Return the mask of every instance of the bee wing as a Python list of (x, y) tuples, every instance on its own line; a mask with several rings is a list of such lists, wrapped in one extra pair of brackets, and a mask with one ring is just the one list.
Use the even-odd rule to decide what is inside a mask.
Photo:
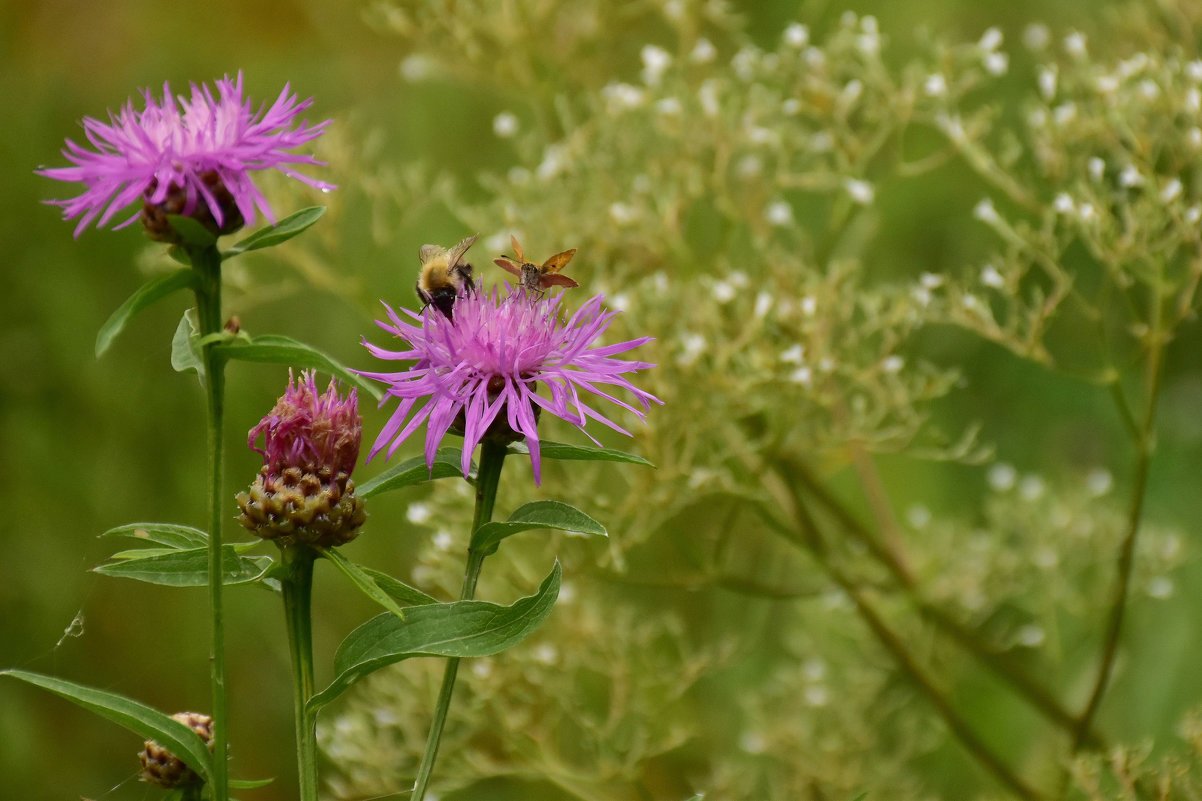
[(494, 263), (509, 272), (520, 277), (522, 275), (522, 271), (519, 265), (507, 258), (494, 259)]
[(522, 249), (515, 235), (511, 235), (511, 243), (514, 249), (516, 258), (518, 265), (525, 262)]
[(455, 267), (460, 261), (467, 251), (474, 243), (478, 238), (478, 234), (464, 239), (447, 251), (449, 268)]
[(579, 286), (578, 282), (567, 276), (556, 273), (545, 273), (540, 278), (540, 287), (545, 289), (551, 286), (562, 286), (568, 288), (575, 288)]
[(571, 260), (577, 249), (571, 249), (552, 256), (543, 263), (542, 267), (544, 268), (543, 272), (558, 273)]
[(419, 262), (424, 265), (437, 258), (442, 254), (446, 253), (446, 249), (437, 245), (429, 244), (424, 244), (419, 250)]

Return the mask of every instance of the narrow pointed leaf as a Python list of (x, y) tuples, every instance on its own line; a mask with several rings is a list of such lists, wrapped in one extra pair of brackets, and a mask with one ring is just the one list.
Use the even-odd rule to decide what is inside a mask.
[(377, 400), (383, 396), (383, 389), (377, 384), (367, 380), (350, 371), (329, 356), (304, 343), (281, 335), (261, 335), (256, 337), (231, 339), (216, 346), (226, 358), (254, 362), (278, 363), (303, 368), (312, 368), (330, 373)]
[(187, 726), (165, 714), (135, 700), (113, 693), (89, 687), (53, 677), (20, 670), (11, 669), (0, 671), (0, 676), (7, 675), (54, 693), (127, 729), (146, 741), (152, 739), (172, 752), (207, 781), (211, 779), (212, 767), (212, 756), (203, 740)]
[(208, 539), (207, 533), (193, 527), (183, 525), (162, 523), (132, 523), (113, 528), (103, 533), (101, 537), (122, 536), (168, 546), (177, 549), (186, 549), (206, 546)]
[(547, 618), (557, 597), (561, 579), (561, 567), (557, 561), (536, 594), (520, 599), (508, 607), (482, 601), (461, 601), (410, 607), (404, 621), (392, 614), (383, 614), (366, 622), (350, 633), (340, 646), (335, 657), (336, 678), (328, 687), (311, 698), (308, 707), (311, 712), (315, 712), (336, 698), (357, 682), (379, 668), (416, 656), (481, 657), (501, 652), (523, 640)]
[(216, 243), (218, 236), (196, 220), (188, 216), (168, 214), (166, 218), (169, 225), (179, 237), (185, 248), (203, 248), (210, 247)]
[(254, 780), (248, 779), (229, 779), (229, 785), (231, 789), (255, 789), (269, 785), (274, 782), (274, 778), (267, 778)]
[[(208, 548), (193, 548), (166, 553), (152, 553), (144, 558), (131, 558), (96, 566), (92, 571), (104, 575), (129, 578), (157, 585), (181, 587), (196, 587), (207, 586), (208, 566)], [(267, 556), (251, 557), (240, 556), (234, 545), (222, 545), (223, 584), (238, 584), (251, 582), (261, 577), (271, 566), (272, 560)]]
[(184, 372), (194, 369), (203, 384), (205, 373), (202, 356), (198, 342), (198, 328), (195, 315), (195, 308), (186, 311), (181, 318), (172, 340), (171, 361), (172, 367), (178, 372)]
[(360, 566), (361, 570), (373, 579), (378, 587), (403, 606), (417, 606), (438, 603), (437, 599), (383, 572), (369, 568)]
[(129, 322), (137, 313), (163, 298), (180, 289), (188, 288), (195, 289), (199, 287), (199, 277), (194, 270), (187, 268), (156, 278), (144, 284), (114, 311), (98, 332), (95, 345), (95, 353), (98, 358), (104, 353)]
[(504, 522), (497, 521), (486, 523), (474, 532), (469, 549), (489, 554), (495, 552), (500, 541), (519, 532), (536, 529), (553, 529), (591, 535), (608, 535), (605, 527), (581, 511), (569, 505), (556, 501), (538, 501), (523, 505)]
[(326, 211), (326, 207), (316, 206), (303, 209), (286, 217), (275, 224), (262, 228), (243, 239), (222, 254), (224, 258), (230, 258), (239, 254), (280, 244), (296, 236), (313, 225)]
[[(559, 443), (540, 440), (540, 451), (542, 458), (564, 460), (609, 461), (638, 464), (646, 466), (655, 467), (651, 462), (642, 457), (614, 449)], [(527, 446), (520, 442), (509, 445), (509, 449), (512, 453), (525, 455), (529, 453)]]
[(371, 599), (393, 614), (402, 619), (406, 618), (406, 613), (392, 596), (383, 590), (370, 575), (366, 574), (359, 566), (349, 560), (336, 548), (328, 548), (318, 547), (317, 550), (338, 568), (345, 575), (350, 579), (352, 583)]
[(453, 448), (438, 449), (432, 467), (427, 467), (424, 456), (413, 457), (389, 468), (361, 484), (357, 485), (356, 494), (362, 498), (432, 480), (449, 477), (462, 476), (461, 465), (461, 450)]

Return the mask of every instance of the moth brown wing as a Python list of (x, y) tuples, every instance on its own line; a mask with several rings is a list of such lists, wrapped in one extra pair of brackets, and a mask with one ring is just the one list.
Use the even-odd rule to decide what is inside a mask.
[(556, 273), (546, 273), (541, 276), (540, 283), (542, 287), (557, 286), (562, 286), (568, 288), (574, 288), (579, 287), (578, 283), (570, 277)]
[(524, 257), (522, 249), (515, 235), (511, 235), (511, 243), (513, 247), (516, 258), (518, 264), (524, 263)]
[(419, 261), (423, 266), (446, 252), (445, 249), (437, 245), (429, 244), (424, 244), (419, 250)]
[(575, 248), (556, 254), (547, 259), (543, 264), (544, 272), (558, 273), (571, 260), (577, 250)]
[(453, 247), (447, 251), (448, 255), (448, 264), (451, 269), (459, 264), (466, 252), (474, 243), (478, 239), (479, 233), (465, 238)]
[(520, 276), (522, 275), (522, 271), (519, 265), (507, 258), (498, 258), (493, 260), (496, 265), (515, 275)]

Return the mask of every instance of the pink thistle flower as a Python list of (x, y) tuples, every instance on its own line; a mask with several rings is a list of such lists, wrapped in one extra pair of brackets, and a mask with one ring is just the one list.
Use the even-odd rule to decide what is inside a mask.
[[(85, 191), (72, 199), (48, 201), (63, 208), (63, 219), (81, 218), (74, 231), (76, 238), (94, 219), (98, 228), (108, 223), (120, 211), (138, 199), (151, 206), (163, 206), (169, 198), (183, 196), (181, 213), (190, 217), (202, 202), (222, 233), (227, 231), (227, 217), (240, 215), (243, 221), (253, 224), (257, 208), (271, 223), (276, 220), (266, 200), (250, 178), (250, 171), (274, 168), (324, 192), (336, 187), (293, 171), (289, 164), (324, 164), (313, 157), (285, 152), (320, 136), (330, 120), (311, 126), (306, 120), (293, 127), (296, 116), (311, 105), (312, 98), (300, 102), (287, 84), (269, 108), (264, 105), (256, 112), (244, 97), (242, 72), (232, 82), (228, 76), (216, 82), (218, 98), (208, 85), (191, 84), (191, 97), (173, 96), (168, 83), (164, 83), (161, 103), (152, 97), (149, 89), (142, 91), (145, 109), (137, 112), (130, 99), (117, 115), (109, 114), (109, 125), (90, 117), (81, 122), (93, 151), (68, 139), (62, 155), (76, 166), (38, 169), (36, 173), (57, 180), (84, 183)], [(121, 228), (136, 220), (138, 213), (114, 227)], [(221, 202), (232, 201), (233, 209)]]
[[(561, 315), (561, 296), (544, 299), (517, 289), (505, 298), (495, 289), (486, 293), (468, 293), (457, 298), (453, 318), (427, 308), (421, 314), (405, 309), (410, 322), (384, 303), (390, 322), (376, 321), (380, 327), (409, 343), (409, 350), (391, 351), (363, 342), (376, 358), (415, 361), (409, 369), (394, 373), (355, 371), (388, 385), (388, 396), (401, 400), (371, 448), (369, 460), (388, 445), (388, 457), (425, 422), (427, 429), (424, 458), (431, 467), (440, 441), (453, 426), (465, 436), (461, 467), (466, 477), (475, 447), (503, 419), (509, 434), (524, 437), (530, 453), (535, 482), (542, 481), (537, 421), (541, 409), (582, 429), (590, 418), (626, 435), (630, 433), (586, 403), (588, 393), (611, 402), (643, 419), (652, 402), (663, 403), (658, 398), (633, 386), (623, 375), (655, 366), (648, 363), (612, 358), (652, 340), (648, 336), (608, 346), (593, 346), (618, 312), (603, 310), (601, 296), (593, 297), (568, 319)], [(606, 384), (628, 391), (641, 409), (616, 398), (603, 389)], [(539, 385), (546, 387), (549, 398), (538, 394)]]
[[(315, 473), (325, 467), (332, 475), (351, 474), (357, 461), (362, 435), (361, 417), (358, 411), (356, 390), (352, 388), (345, 399), (340, 396), (332, 378), (324, 395), (318, 395), (314, 371), (303, 371), (300, 381), (295, 381), (290, 371), (288, 387), (271, 411), (249, 432), (248, 447), (262, 455), (269, 475), (281, 475), (289, 466)], [(260, 435), (264, 441), (264, 448), (255, 447)]]

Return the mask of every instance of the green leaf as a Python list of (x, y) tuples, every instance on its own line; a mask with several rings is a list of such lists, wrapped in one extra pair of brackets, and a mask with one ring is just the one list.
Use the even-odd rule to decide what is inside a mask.
[(208, 539), (207, 533), (193, 527), (175, 524), (157, 523), (132, 523), (113, 528), (103, 533), (101, 537), (122, 536), (168, 546), (175, 549), (186, 549), (206, 546)]
[(212, 756), (202, 738), (184, 724), (163, 713), (132, 699), (109, 692), (88, 687), (57, 678), (15, 669), (0, 671), (0, 675), (7, 675), (54, 693), (127, 729), (145, 740), (152, 739), (172, 752), (207, 781), (212, 779)]
[(378, 587), (399, 603), (405, 606), (417, 606), (438, 603), (436, 599), (417, 589), (412, 587), (385, 573), (369, 568), (360, 566), (361, 570), (373, 579)]
[(248, 779), (229, 779), (229, 785), (231, 789), (255, 789), (269, 785), (274, 782), (274, 778), (267, 778), (254, 780)]
[(103, 354), (128, 323), (137, 313), (170, 294), (180, 289), (189, 288), (196, 290), (199, 286), (199, 277), (195, 271), (189, 268), (176, 271), (147, 282), (132, 294), (109, 318), (98, 331), (94, 350), (98, 359)]
[(528, 503), (519, 508), (504, 522), (490, 522), (483, 525), (473, 533), (470, 549), (488, 554), (495, 552), (500, 541), (515, 534), (532, 529), (552, 529), (586, 534), (607, 536), (607, 532), (604, 526), (579, 510), (567, 504), (550, 500)]
[(254, 337), (234, 339), (215, 345), (225, 358), (254, 362), (279, 363), (297, 367), (318, 369), (332, 374), (378, 400), (383, 397), (383, 388), (378, 385), (351, 372), (332, 358), (308, 345), (282, 335), (262, 335)]
[(308, 710), (315, 712), (335, 699), (355, 683), (379, 668), (416, 656), (480, 657), (498, 653), (519, 643), (541, 624), (549, 614), (558, 594), (561, 578), (561, 567), (557, 561), (536, 594), (520, 599), (508, 607), (482, 601), (460, 601), (411, 607), (403, 620), (389, 613), (377, 616), (352, 631), (339, 647), (335, 657), (336, 678), (329, 686), (309, 699)]
[(201, 248), (210, 247), (216, 243), (218, 236), (192, 217), (169, 214), (166, 217), (169, 225), (179, 237), (185, 248)]
[(406, 613), (392, 596), (381, 588), (370, 575), (366, 574), (359, 566), (349, 560), (336, 548), (317, 547), (317, 551), (323, 555), (351, 580), (353, 584), (371, 599), (382, 606), (390, 612), (402, 619), (406, 618)]
[[(542, 458), (564, 460), (608, 461), (638, 464), (646, 466), (655, 467), (652, 463), (640, 456), (613, 449), (567, 444), (540, 440), (540, 452)], [(525, 443), (520, 442), (509, 445), (510, 453), (521, 454), (528, 454), (529, 450)]]
[[(461, 450), (454, 448), (442, 448), (437, 451), (432, 467), (428, 468), (424, 456), (414, 457), (391, 467), (356, 487), (356, 494), (362, 498), (432, 480), (449, 477), (462, 476), (461, 465)], [(474, 476), (475, 469), (473, 464), (471, 472)]]
[(284, 218), (274, 225), (267, 226), (258, 230), (234, 245), (222, 254), (224, 260), (239, 254), (280, 244), (296, 236), (313, 225), (326, 211), (325, 207), (317, 206), (300, 210)]
[[(152, 548), (150, 555), (140, 558), (127, 558), (120, 561), (106, 563), (91, 569), (96, 573), (111, 576), (128, 578), (159, 585), (181, 587), (207, 586), (208, 566), (208, 549), (203, 547), (175, 551), (164, 554)], [(223, 584), (238, 584), (252, 582), (263, 576), (273, 563), (269, 556), (245, 557), (238, 554), (235, 545), (222, 545)]]
[(186, 311), (181, 318), (173, 337), (172, 343), (171, 360), (172, 367), (178, 372), (184, 372), (194, 369), (203, 384), (205, 373), (203, 360), (198, 340), (199, 329), (197, 324), (195, 307)]

